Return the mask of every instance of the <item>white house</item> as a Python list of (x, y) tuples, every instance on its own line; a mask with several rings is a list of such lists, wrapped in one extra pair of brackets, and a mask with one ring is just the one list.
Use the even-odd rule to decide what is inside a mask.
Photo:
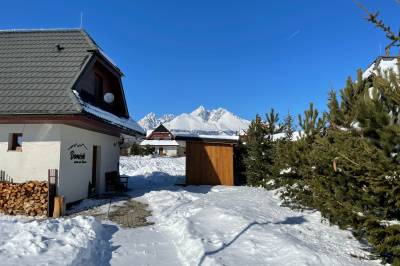
[(374, 75), (378, 75), (380, 73), (379, 72), (384, 75), (389, 71), (393, 69), (394, 73), (399, 74), (399, 57), (395, 56), (379, 56), (373, 61), (363, 73), (362, 75), (363, 79), (366, 79)]
[(157, 128), (151, 131), (147, 134), (146, 139), (139, 144), (142, 146), (149, 146), (154, 148), (157, 155), (162, 156), (185, 156), (185, 149), (186, 145), (185, 141), (179, 141), (175, 140), (175, 136), (164, 126), (161, 123)]
[(85, 31), (80, 29), (70, 29), (66, 30), (44, 30), (0, 31), (0, 66), (2, 70), (0, 76), (0, 168), (17, 183), (31, 180), (48, 181), (48, 169), (57, 169), (59, 175), (57, 187), (58, 194), (64, 196), (66, 204), (86, 198), (91, 193), (102, 194), (106, 188), (105, 173), (119, 170), (119, 146), (121, 142), (121, 134), (138, 136), (144, 133), (140, 126), (130, 119), (121, 82), (122, 72), (104, 54), (99, 47)]

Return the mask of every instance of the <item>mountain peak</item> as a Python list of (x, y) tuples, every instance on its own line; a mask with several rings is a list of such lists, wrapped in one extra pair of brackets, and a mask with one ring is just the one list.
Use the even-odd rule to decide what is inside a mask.
[(250, 123), (250, 122), (235, 115), (229, 111), (223, 108), (218, 108), (209, 110), (201, 105), (189, 114), (185, 113), (177, 116), (169, 115), (165, 115), (157, 118), (152, 116), (151, 113), (139, 121), (140, 125), (147, 130), (149, 129), (153, 129), (162, 123), (170, 130), (174, 133), (179, 134), (226, 134), (231, 135), (235, 134), (241, 130), (247, 129)]
[(156, 128), (157, 127), (161, 124), (167, 123), (168, 122), (172, 120), (175, 116), (172, 114), (166, 114), (158, 118), (154, 112), (150, 112), (140, 120), (138, 121), (139, 125), (147, 131), (147, 130)]
[(204, 120), (207, 120), (208, 119), (209, 111), (205, 109), (205, 107), (201, 105), (199, 107), (191, 112), (191, 115), (195, 116), (199, 116), (200, 117)]

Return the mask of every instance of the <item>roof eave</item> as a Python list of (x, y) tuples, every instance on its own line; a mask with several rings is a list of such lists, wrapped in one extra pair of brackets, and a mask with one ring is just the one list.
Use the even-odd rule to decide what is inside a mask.
[(103, 122), (120, 130), (121, 130), (121, 133), (132, 136), (138, 136), (145, 137), (145, 134), (136, 130), (131, 129), (120, 125), (114, 124), (107, 120), (92, 114), (84, 110), (83, 109), (82, 113), (87, 116), (93, 119)]

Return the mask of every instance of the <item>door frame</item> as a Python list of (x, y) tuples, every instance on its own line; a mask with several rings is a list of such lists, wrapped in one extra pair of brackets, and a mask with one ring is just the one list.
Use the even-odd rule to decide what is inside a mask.
[(92, 188), (94, 191), (93, 195), (95, 195), (99, 194), (100, 190), (100, 185), (101, 167), (101, 146), (97, 145), (93, 145), (92, 150), (92, 175), (91, 180)]

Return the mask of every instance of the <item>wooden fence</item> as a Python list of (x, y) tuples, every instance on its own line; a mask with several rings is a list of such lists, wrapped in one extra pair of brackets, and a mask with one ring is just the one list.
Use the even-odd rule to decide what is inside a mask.
[(0, 183), (13, 183), (13, 178), (12, 178), (2, 170), (0, 170)]

